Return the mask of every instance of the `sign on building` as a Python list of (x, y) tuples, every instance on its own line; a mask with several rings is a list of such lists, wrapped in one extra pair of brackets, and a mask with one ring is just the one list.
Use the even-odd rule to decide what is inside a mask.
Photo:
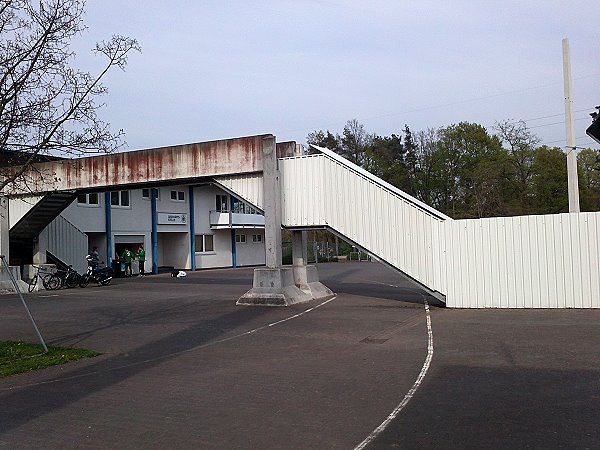
[(183, 225), (187, 224), (187, 220), (186, 213), (170, 213), (158, 212), (157, 223), (163, 225), (170, 225), (172, 224)]

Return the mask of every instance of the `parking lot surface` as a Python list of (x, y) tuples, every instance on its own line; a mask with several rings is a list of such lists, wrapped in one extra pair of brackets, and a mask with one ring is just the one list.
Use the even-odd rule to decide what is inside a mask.
[[(286, 307), (236, 307), (235, 300), (252, 286), (252, 268), (194, 272), (183, 278), (171, 278), (169, 274), (116, 280), (109, 286), (34, 293), (26, 297), (42, 333), (50, 345), (83, 347), (101, 352), (101, 356), (0, 380), (0, 448), (63, 448), (352, 449), (366, 441), (364, 448), (597, 448), (600, 444), (600, 310), (452, 310), (443, 308), (410, 285), (401, 275), (378, 263), (350, 262), (318, 264), (321, 280), (337, 294), (333, 300)], [(0, 340), (37, 340), (17, 295), (0, 296)], [(423, 301), (429, 301), (430, 330)], [(387, 419), (385, 428), (375, 431)]]

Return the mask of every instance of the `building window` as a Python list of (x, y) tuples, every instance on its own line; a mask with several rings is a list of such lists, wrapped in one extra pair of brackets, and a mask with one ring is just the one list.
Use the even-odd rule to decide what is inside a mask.
[(185, 201), (185, 192), (183, 191), (177, 191), (173, 190), (170, 192), (171, 200), (176, 201)]
[(208, 234), (206, 235), (195, 235), (195, 251), (203, 253), (210, 252), (214, 252), (214, 242), (213, 235)]
[(111, 191), (110, 196), (111, 206), (118, 207), (130, 207), (129, 191)]
[(236, 232), (235, 238), (235, 242), (238, 243), (246, 243), (246, 234), (237, 234)]
[[(142, 198), (145, 199), (150, 199), (151, 195), (151, 188), (143, 188), (142, 191)], [(160, 200), (160, 189), (156, 188), (155, 187), (157, 201), (159, 198)]]
[(260, 234), (253, 234), (252, 237), (252, 241), (255, 243), (261, 243), (262, 241), (262, 235)]
[(221, 212), (229, 212), (229, 199), (228, 195), (216, 195), (216, 211)]
[(236, 213), (247, 214), (257, 214), (257, 213), (256, 209), (252, 207), (248, 204), (238, 199), (234, 198), (233, 203), (233, 208), (232, 212)]
[(83, 206), (99, 206), (99, 197), (98, 193), (93, 193), (83, 194), (83, 193), (77, 195), (77, 204)]

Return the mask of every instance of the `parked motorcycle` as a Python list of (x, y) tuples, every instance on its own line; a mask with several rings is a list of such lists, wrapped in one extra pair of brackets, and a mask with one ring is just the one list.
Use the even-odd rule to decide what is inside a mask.
[(110, 267), (100, 267), (88, 256), (86, 258), (88, 262), (88, 266), (87, 270), (85, 274), (81, 276), (79, 284), (80, 287), (84, 288), (92, 281), (93, 281), (101, 285), (109, 285), (113, 277), (113, 269)]

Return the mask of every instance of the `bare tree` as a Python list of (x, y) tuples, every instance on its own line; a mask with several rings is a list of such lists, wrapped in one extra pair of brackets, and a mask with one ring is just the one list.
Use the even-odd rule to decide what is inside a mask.
[(85, 3), (80, 0), (0, 0), (0, 139), (0, 191), (15, 181), (26, 182), (25, 175), (34, 163), (45, 159), (60, 157), (71, 158), (93, 153), (114, 151), (124, 145), (122, 129), (113, 134), (109, 128), (109, 124), (100, 120), (97, 113), (103, 105), (98, 99), (107, 92), (100, 80), (114, 67), (125, 69), (128, 55), (132, 50), (141, 51), (136, 39), (116, 35), (107, 41), (96, 44), (93, 52), (105, 58), (103, 65), (96, 76), (72, 67), (75, 55), (70, 48), (70, 41), (85, 29), (83, 19)]
[(344, 128), (342, 136), (338, 136), (338, 141), (341, 142), (340, 154), (355, 164), (369, 170), (370, 166), (370, 162), (368, 159), (367, 150), (372, 144), (374, 136), (366, 131), (363, 124), (360, 124), (355, 118), (347, 122)]
[(509, 181), (513, 183), (518, 196), (520, 197), (520, 202), (522, 210), (520, 213), (525, 214), (530, 213), (530, 197), (533, 195), (530, 190), (536, 148), (540, 141), (538, 137), (531, 133), (524, 121), (519, 121), (506, 120), (496, 123), (494, 128), (497, 132), (497, 136), (506, 148), (512, 168), (512, 173), (509, 177)]

